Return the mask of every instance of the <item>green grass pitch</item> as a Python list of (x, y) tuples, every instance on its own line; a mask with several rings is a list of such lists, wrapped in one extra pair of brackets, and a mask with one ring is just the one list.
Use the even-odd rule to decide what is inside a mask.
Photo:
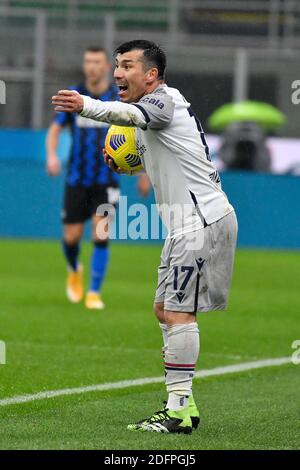
[[(7, 365), (0, 365), (0, 399), (29, 393), (163, 375), (160, 350), (162, 341), (159, 329), (152, 313), (152, 302), (156, 281), (156, 272), (160, 251), (160, 246), (112, 244), (111, 263), (103, 292), (107, 310), (97, 313), (86, 310), (82, 305), (70, 305), (64, 296), (65, 268), (59, 242), (0, 241), (0, 339), (7, 343)], [(194, 380), (194, 394), (201, 410), (202, 426), (190, 436), (127, 432), (126, 425), (159, 409), (166, 396), (163, 384), (147, 385), (117, 390), (81, 394), (0, 407), (0, 449), (295, 449), (300, 447), (299, 401), (300, 379), (300, 365), (287, 364), (281, 366)], [(299, 274), (300, 252), (272, 252), (239, 250), (236, 259), (233, 284), (228, 311), (200, 314), (201, 349), (198, 370), (267, 358), (292, 356), (291, 343), (300, 338), (299, 317)], [(90, 245), (86, 243), (81, 251), (87, 280)]]

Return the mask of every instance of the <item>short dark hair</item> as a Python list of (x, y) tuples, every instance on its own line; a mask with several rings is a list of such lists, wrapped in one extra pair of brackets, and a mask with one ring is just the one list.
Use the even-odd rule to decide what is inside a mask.
[(109, 57), (107, 50), (104, 47), (92, 45), (87, 47), (86, 47), (84, 52), (100, 53), (104, 53), (107, 57), (108, 59)]
[(113, 55), (122, 54), (137, 49), (143, 51), (143, 55), (144, 61), (146, 66), (150, 68), (154, 66), (158, 69), (158, 79), (165, 79), (166, 61), (166, 56), (164, 52), (158, 45), (153, 42), (146, 40), (131, 40), (133, 41), (126, 42), (117, 47)]

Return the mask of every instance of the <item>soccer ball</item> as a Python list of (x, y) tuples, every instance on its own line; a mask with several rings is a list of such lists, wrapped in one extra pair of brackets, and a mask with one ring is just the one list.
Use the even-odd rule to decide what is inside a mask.
[(135, 127), (125, 127), (112, 125), (108, 131), (105, 142), (105, 149), (110, 158), (114, 161), (115, 165), (125, 171), (137, 172), (143, 169), (142, 163), (137, 150), (135, 140)]

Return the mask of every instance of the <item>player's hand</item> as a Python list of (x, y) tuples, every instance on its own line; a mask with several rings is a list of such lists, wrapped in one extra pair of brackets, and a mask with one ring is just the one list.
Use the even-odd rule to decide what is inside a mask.
[(51, 176), (56, 176), (60, 174), (61, 168), (61, 164), (59, 158), (55, 155), (53, 155), (49, 157), (48, 156), (47, 161), (46, 167), (47, 173)]
[(149, 196), (150, 188), (150, 184), (148, 176), (144, 173), (142, 173), (138, 178), (138, 182), (137, 186), (139, 194), (143, 197), (146, 198)]
[(125, 174), (130, 175), (133, 173), (131, 172), (127, 172), (123, 170), (119, 167), (117, 167), (114, 161), (108, 154), (105, 149), (104, 147), (102, 150), (105, 163), (108, 165), (111, 170), (119, 174)]
[(64, 112), (75, 112), (80, 113), (83, 109), (84, 104), (83, 97), (75, 90), (59, 90), (57, 95), (52, 96), (52, 103), (54, 106), (55, 111), (59, 112), (63, 111)]

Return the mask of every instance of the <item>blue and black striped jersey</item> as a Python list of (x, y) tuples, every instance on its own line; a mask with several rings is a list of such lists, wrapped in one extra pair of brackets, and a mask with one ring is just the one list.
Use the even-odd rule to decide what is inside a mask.
[[(102, 149), (104, 146), (106, 136), (109, 125), (104, 123), (85, 118), (75, 113), (61, 112), (56, 114), (54, 121), (62, 126), (70, 126), (72, 137), (72, 145), (68, 164), (67, 179), (67, 183), (72, 186), (81, 185), (87, 187), (97, 184), (105, 186), (118, 186), (119, 180), (119, 175), (111, 171), (104, 161), (102, 155)], [(96, 97), (91, 95), (84, 85), (80, 85), (75, 87), (70, 87), (70, 89), (76, 90), (81, 94), (86, 95), (106, 101), (114, 101), (118, 100), (118, 89), (115, 85), (111, 85), (107, 91), (101, 95)]]

